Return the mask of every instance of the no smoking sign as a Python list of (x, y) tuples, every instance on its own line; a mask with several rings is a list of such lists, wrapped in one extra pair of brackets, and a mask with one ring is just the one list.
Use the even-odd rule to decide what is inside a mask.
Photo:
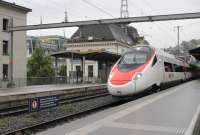
[(38, 111), (39, 105), (39, 103), (38, 98), (33, 98), (35, 99), (30, 99), (29, 102), (29, 111), (31, 112)]

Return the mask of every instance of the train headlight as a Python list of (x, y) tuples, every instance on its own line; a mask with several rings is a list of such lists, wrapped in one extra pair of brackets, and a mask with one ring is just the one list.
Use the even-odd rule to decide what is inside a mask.
[(108, 80), (111, 80), (113, 76), (113, 73), (110, 73)]
[(138, 73), (135, 77), (134, 81), (135, 80), (139, 80), (138, 79), (142, 78), (143, 74), (142, 73)]

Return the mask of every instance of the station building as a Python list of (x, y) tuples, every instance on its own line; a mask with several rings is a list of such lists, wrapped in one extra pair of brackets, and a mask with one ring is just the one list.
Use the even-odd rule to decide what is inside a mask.
[[(26, 25), (27, 21), (27, 13), (32, 11), (31, 10), (31, 9), (14, 4), (16, 3), (11, 3), (4, 1), (1, 0), (0, 3), (0, 88), (2, 87), (6, 87), (10, 79), (9, 77), (10, 75), (10, 66), (11, 60), (10, 62), (10, 57), (11, 51), (10, 53), (11, 41), (11, 35), (8, 31), (11, 22), (11, 18), (13, 21), (13, 25), (15, 26), (19, 26)], [(14, 32), (14, 36), (13, 43), (14, 43), (13, 48), (14, 51), (13, 56), (14, 60), (13, 61), (13, 75), (14, 81), (20, 79), (24, 78), (24, 85), (26, 82), (27, 71), (26, 67), (27, 63), (26, 50), (26, 32), (22, 31), (23, 32)]]
[[(120, 55), (128, 50), (128, 49), (137, 44), (141, 41), (141, 38), (135, 28), (127, 25), (107, 24), (102, 24), (100, 25), (91, 25), (79, 27), (79, 28), (72, 36), (65, 45), (67, 51), (84, 52), (88, 52), (88, 53), (96, 51), (100, 51), (111, 52), (109, 53)], [(113, 63), (112, 62), (110, 66), (106, 66), (107, 69), (103, 68), (102, 67), (103, 64), (97, 61), (90, 61), (86, 60), (85, 63), (85, 68), (84, 77), (89, 78), (97, 78), (95, 79), (102, 78), (106, 78), (103, 80), (107, 80), (107, 77), (111, 69)], [(78, 71), (76, 70), (82, 70), (81, 61), (79, 60), (73, 60), (73, 64), (70, 63), (72, 63), (71, 59), (67, 59), (67, 74), (69, 77), (71, 73), (76, 72)], [(110, 60), (109, 56), (107, 59)]]

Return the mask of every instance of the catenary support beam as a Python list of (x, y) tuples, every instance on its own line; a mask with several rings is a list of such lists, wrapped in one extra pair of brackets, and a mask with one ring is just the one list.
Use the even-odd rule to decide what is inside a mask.
[(134, 23), (145, 22), (162, 21), (174, 20), (189, 19), (196, 19), (200, 18), (200, 12), (196, 12), (198, 13), (194, 13), (176, 14), (163, 15), (149, 16), (133, 17), (125, 18), (121, 18), (109, 19), (93, 20), (85, 21), (67, 22), (57, 23), (45, 24), (35, 25), (19, 26), (11, 28), (10, 29), (9, 31), (25, 31), (30, 30), (47, 29), (57, 28), (70, 27), (78, 27), (86, 25), (103, 24), (113, 24)]

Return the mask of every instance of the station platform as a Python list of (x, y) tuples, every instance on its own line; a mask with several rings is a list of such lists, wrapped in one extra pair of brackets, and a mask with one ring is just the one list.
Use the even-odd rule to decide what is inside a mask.
[(54, 95), (65, 94), (70, 90), (88, 89), (92, 89), (105, 88), (107, 87), (106, 84), (70, 84), (72, 85), (66, 84), (58, 84), (54, 85), (49, 85), (31, 86), (15, 88), (12, 88), (0, 89), (0, 103), (3, 102), (7, 102), (11, 101), (22, 100), (30, 98), (38, 97), (43, 96), (50, 96)]
[(191, 135), (193, 130), (200, 111), (200, 80), (197, 80), (189, 82), (183, 84), (155, 94), (144, 97), (139, 99), (119, 106), (113, 107), (79, 119), (73, 121), (65, 124), (54, 127), (43, 132), (37, 133), (37, 135), (100, 135), (184, 135)]

